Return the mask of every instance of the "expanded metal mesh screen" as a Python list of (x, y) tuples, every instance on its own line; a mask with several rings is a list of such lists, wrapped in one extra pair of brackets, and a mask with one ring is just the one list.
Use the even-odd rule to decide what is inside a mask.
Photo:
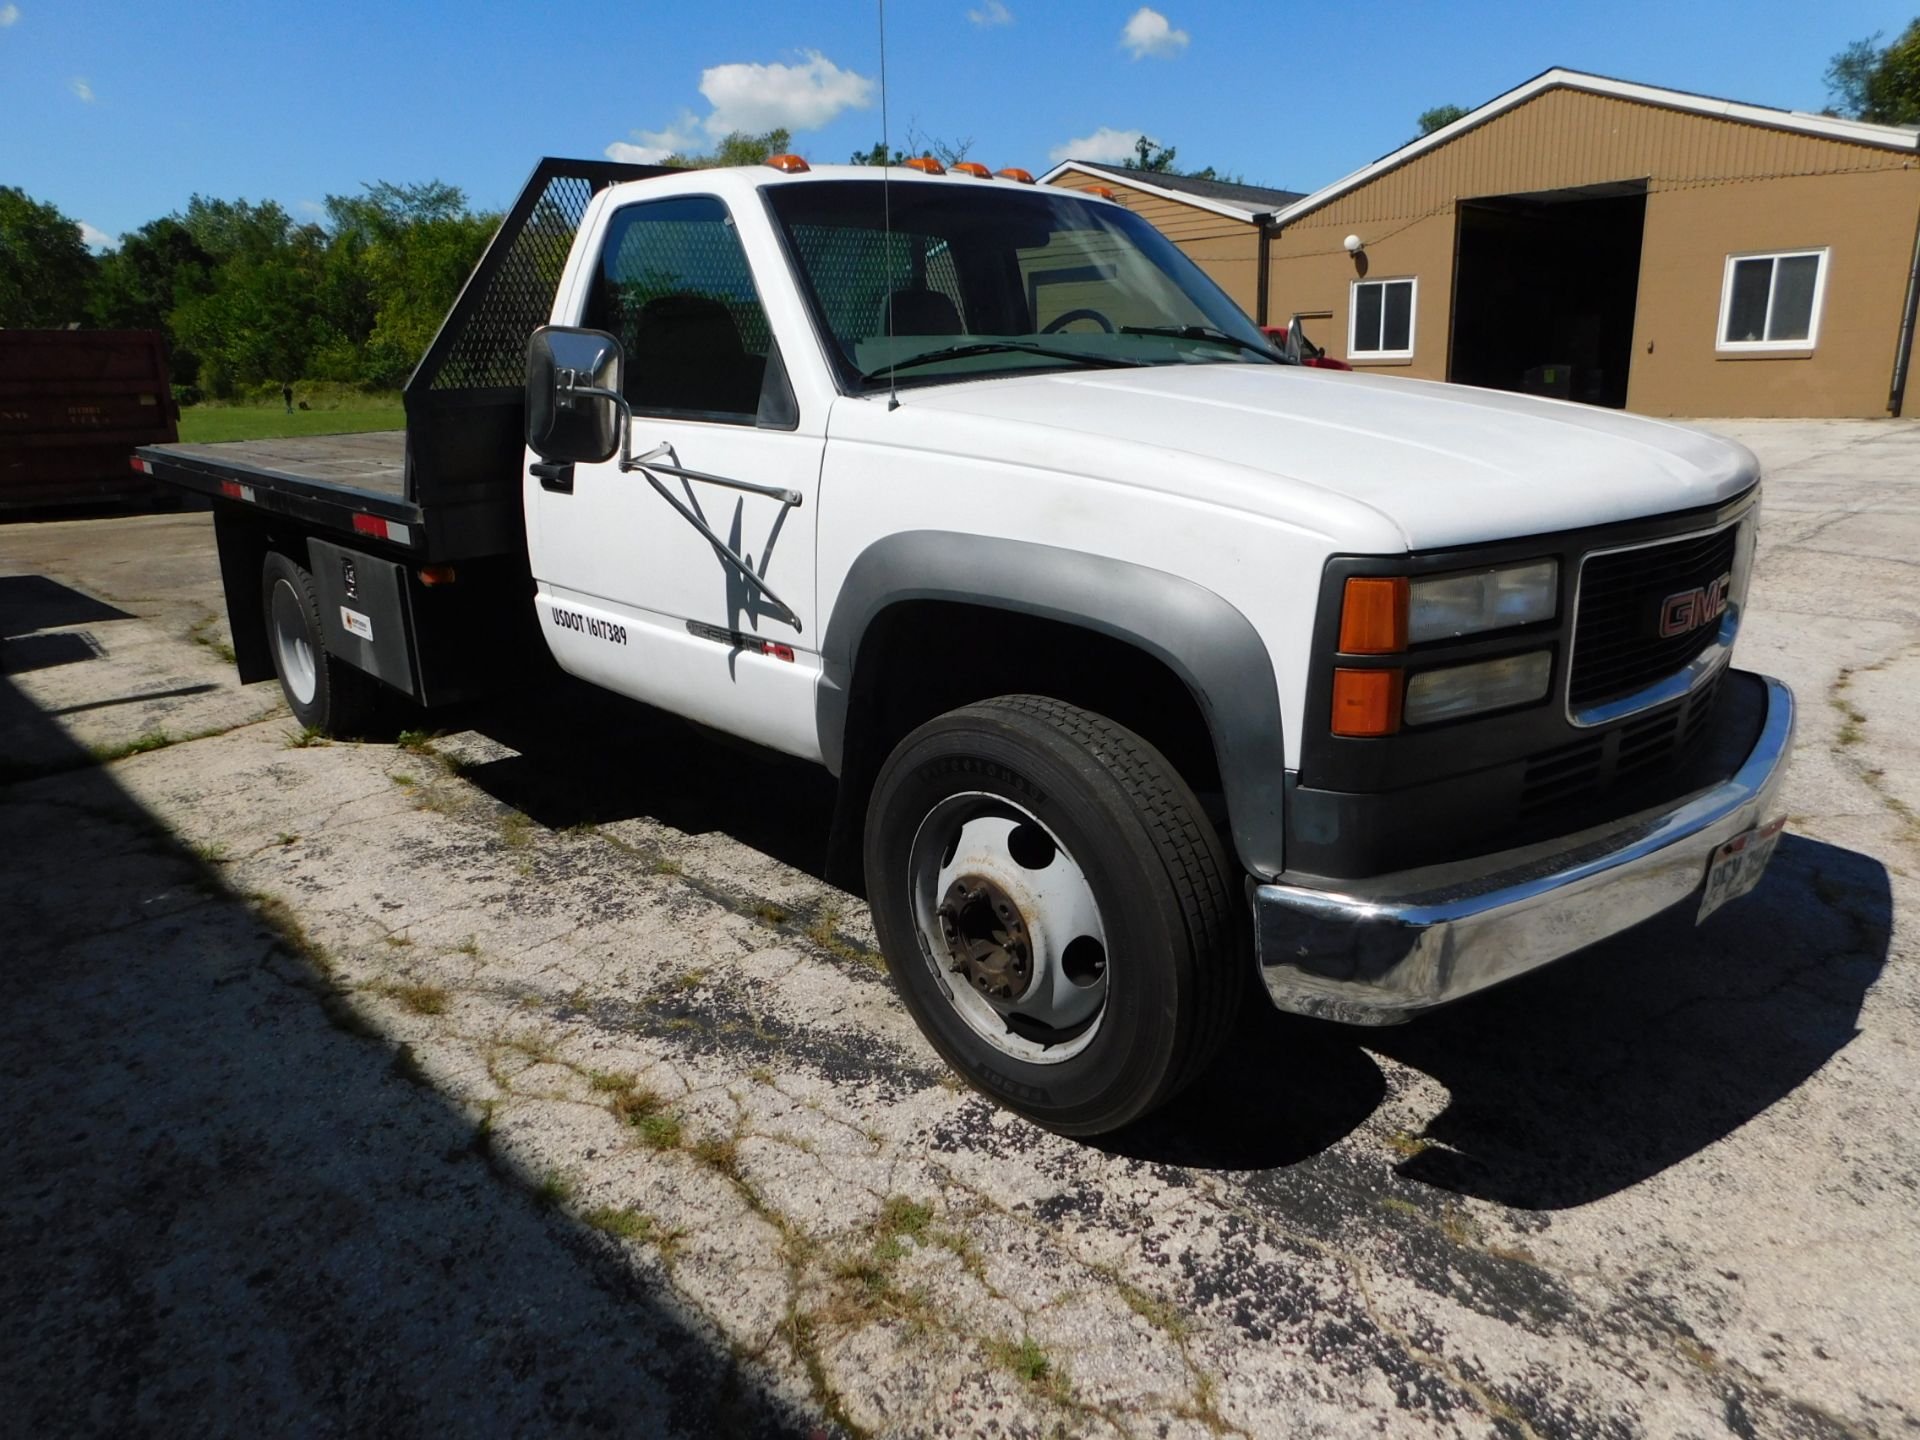
[(792, 241), (802, 265), (810, 277), (829, 328), (849, 354), (857, 343), (885, 333), (887, 297), (898, 291), (923, 288), (939, 293), (952, 303), (956, 315), (965, 315), (957, 270), (946, 242), (935, 237), (895, 231), (889, 238), (880, 231), (848, 226), (798, 223), (791, 228)]
[(523, 384), (528, 335), (549, 318), (555, 292), (582, 218), (597, 186), (584, 177), (561, 175), (550, 179), (518, 234), (513, 236), (498, 267), (489, 275), (428, 387), (434, 391), (518, 387)]

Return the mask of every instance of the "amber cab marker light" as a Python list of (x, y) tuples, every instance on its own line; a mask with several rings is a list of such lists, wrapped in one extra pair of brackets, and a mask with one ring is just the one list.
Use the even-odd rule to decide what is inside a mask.
[(1349, 577), (1345, 583), (1339, 642), (1339, 651), (1349, 654), (1393, 654), (1404, 650), (1407, 646), (1409, 581), (1404, 577)]
[(1008, 167), (995, 172), (999, 177), (1025, 184), (1035, 184), (1034, 176), (1027, 170), (1015, 167)]
[(1334, 675), (1331, 729), (1336, 736), (1361, 738), (1391, 735), (1399, 731), (1401, 720), (1403, 673), (1397, 669), (1358, 670), (1336, 668)]
[(1086, 187), (1086, 192), (1111, 201), (1117, 201), (1117, 195), (1110, 187), (1095, 185)]
[(811, 170), (807, 161), (799, 155), (790, 153), (768, 156), (765, 163), (771, 167), (784, 173), (806, 173)]
[(931, 175), (945, 174), (945, 169), (939, 161), (928, 155), (909, 159), (904, 162), (905, 167)]
[(986, 166), (977, 162), (957, 162), (950, 167), (952, 172), (964, 174), (982, 179), (992, 179), (992, 173)]

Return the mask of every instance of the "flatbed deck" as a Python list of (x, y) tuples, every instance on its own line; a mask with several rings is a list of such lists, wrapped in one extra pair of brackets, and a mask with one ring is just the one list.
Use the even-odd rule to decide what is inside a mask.
[(349, 533), (406, 547), (410, 552), (437, 559), (449, 539), (446, 506), (431, 527), (422, 506), (409, 494), (407, 433), (398, 430), (199, 444), (179, 443), (144, 447), (136, 451), (136, 466), (163, 480), (213, 498), (295, 518), (324, 532)]
[(198, 444), (176, 443), (152, 447), (153, 452), (222, 469), (245, 470), (298, 484), (318, 484), (381, 495), (393, 500), (405, 500), (405, 431), (395, 430)]

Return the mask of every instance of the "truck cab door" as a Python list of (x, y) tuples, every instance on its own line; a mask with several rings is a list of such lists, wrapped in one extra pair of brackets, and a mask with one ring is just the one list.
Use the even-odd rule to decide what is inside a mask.
[[(815, 615), (814, 536), (825, 415), (802, 416), (733, 215), (719, 197), (699, 195), (641, 201), (612, 212), (580, 300), (578, 323), (619, 337), (626, 352), (624, 392), (633, 415), (627, 446), (686, 513), (661, 495), (644, 473), (623, 472), (618, 461), (530, 470), (527, 486), (529, 544), (543, 629), (562, 667), (595, 683), (807, 759), (820, 758), (811, 697), (819, 668)], [(697, 516), (755, 575), (751, 581), (686, 516)]]

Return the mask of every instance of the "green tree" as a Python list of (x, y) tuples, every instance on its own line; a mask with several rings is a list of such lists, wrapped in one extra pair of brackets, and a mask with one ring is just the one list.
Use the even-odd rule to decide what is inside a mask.
[(904, 165), (909, 156), (895, 148), (890, 153), (884, 141), (877, 141), (870, 149), (853, 151), (848, 163), (855, 165), (866, 166)]
[(1416, 118), (1419, 129), (1417, 138), (1426, 136), (1448, 125), (1470, 113), (1467, 108), (1451, 103), (1437, 106), (1423, 112)]
[(1828, 88), (1843, 114), (1867, 121), (1902, 125), (1920, 123), (1920, 18), (1915, 19), (1890, 46), (1878, 47), (1879, 34), (1853, 42), (1831, 58), (1825, 77)]
[(95, 261), (83, 241), (79, 225), (50, 204), (35, 201), (17, 187), (0, 187), (0, 328), (56, 328), (84, 320)]
[(1134, 155), (1123, 161), (1124, 168), (1149, 173), (1181, 174), (1175, 167), (1176, 147), (1159, 145), (1144, 133), (1136, 138)]
[(717, 143), (713, 151), (705, 154), (673, 153), (666, 157), (662, 164), (686, 168), (712, 168), (762, 164), (771, 155), (787, 152), (791, 144), (791, 132), (784, 128), (777, 128), (763, 134), (755, 135), (740, 131), (731, 132)]

